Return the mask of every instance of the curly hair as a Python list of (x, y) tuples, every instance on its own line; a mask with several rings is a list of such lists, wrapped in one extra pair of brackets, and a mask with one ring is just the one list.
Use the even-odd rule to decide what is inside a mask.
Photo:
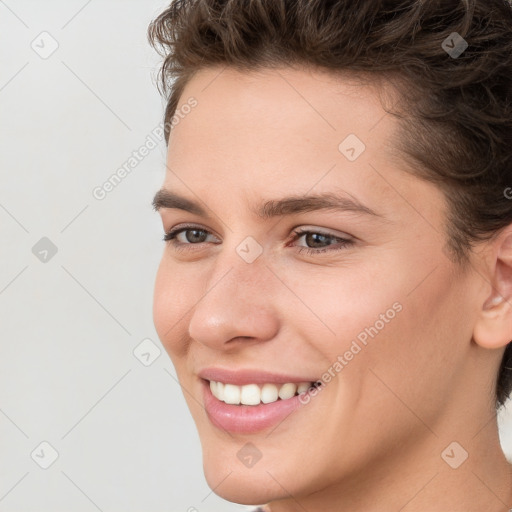
[[(151, 45), (164, 59), (159, 71), (158, 88), (167, 101), (164, 117), (165, 139), (168, 144), (172, 119), (185, 86), (198, 70), (217, 65), (243, 70), (301, 65), (337, 72), (349, 72), (371, 83), (383, 79), (393, 84), (399, 95), (399, 110), (390, 113), (400, 119), (396, 148), (418, 177), (436, 183), (445, 194), (449, 208), (446, 230), (448, 254), (465, 269), (469, 261), (469, 254), (475, 243), (491, 239), (512, 222), (512, 202), (505, 192), (512, 183), (512, 6), (509, 0), (176, 0), (148, 25), (148, 38)], [(496, 408), (503, 406), (512, 391), (512, 342), (506, 348), (495, 384)]]

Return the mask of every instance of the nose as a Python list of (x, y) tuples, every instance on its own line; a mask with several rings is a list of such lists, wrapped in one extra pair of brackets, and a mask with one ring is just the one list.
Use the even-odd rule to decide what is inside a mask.
[(231, 349), (241, 343), (268, 341), (275, 337), (279, 329), (279, 321), (276, 309), (276, 302), (272, 300), (276, 278), (260, 259), (248, 264), (236, 254), (232, 258), (216, 265), (208, 277), (205, 292), (196, 304), (191, 315), (188, 328), (191, 339), (214, 349)]

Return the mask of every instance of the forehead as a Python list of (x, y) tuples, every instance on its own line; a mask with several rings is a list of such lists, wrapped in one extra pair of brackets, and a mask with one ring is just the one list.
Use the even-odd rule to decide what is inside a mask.
[(384, 111), (374, 87), (362, 86), (355, 79), (335, 77), (324, 72), (288, 68), (245, 73), (229, 68), (210, 68), (199, 71), (188, 83), (181, 96), (177, 112), (193, 97), (197, 104), (193, 109), (186, 109), (171, 132), (168, 151), (168, 164), (194, 166), (196, 162), (201, 161), (201, 171), (227, 169), (241, 173), (246, 169), (263, 171), (268, 168), (275, 176), (291, 167), (296, 174), (300, 168), (326, 170), (337, 162), (342, 163), (345, 170), (361, 167), (357, 161), (349, 161), (340, 151), (340, 144), (347, 139), (358, 144), (356, 151), (364, 149), (363, 160), (375, 153), (382, 153), (396, 122)]
[(244, 208), (253, 200), (283, 196), (283, 192), (300, 195), (309, 191), (324, 192), (344, 190), (383, 213), (397, 207), (407, 214), (412, 212), (403, 197), (419, 192), (408, 189), (421, 186), (418, 178), (399, 169), (406, 166), (393, 150), (392, 140), (397, 128), (397, 119), (387, 113), (381, 102), (383, 98), (393, 98), (392, 91), (379, 89), (376, 84), (365, 85), (357, 78), (304, 69), (270, 69), (247, 73), (228, 68), (210, 68), (199, 71), (184, 88), (177, 111), (193, 98), (197, 105), (192, 109), (188, 109), (171, 131), (167, 161), (168, 169), (164, 186), (190, 198), (196, 195), (203, 199), (223, 197), (223, 207)]
[[(384, 86), (375, 85), (384, 82), (375, 80), (374, 85), (363, 85), (359, 79), (349, 75), (334, 75), (320, 70), (285, 68), (243, 72), (230, 68), (208, 68), (198, 72), (188, 83), (180, 97), (177, 112), (193, 97), (198, 104), (189, 115), (183, 116), (179, 123), (172, 131), (169, 143), (171, 151), (181, 137), (193, 135), (201, 136), (204, 143), (214, 141), (217, 149), (224, 143), (232, 146), (234, 134), (238, 145), (265, 144), (266, 151), (274, 151), (286, 143), (300, 149), (304, 142), (309, 142), (307, 150), (314, 144), (318, 149), (337, 149), (338, 142), (351, 133), (363, 140), (371, 133), (373, 146), (378, 142), (382, 133), (390, 134), (390, 126), (396, 122), (383, 109), (378, 92), (383, 92)], [(377, 124), (382, 125), (380, 130), (375, 130)], [(187, 123), (187, 117), (194, 120)]]

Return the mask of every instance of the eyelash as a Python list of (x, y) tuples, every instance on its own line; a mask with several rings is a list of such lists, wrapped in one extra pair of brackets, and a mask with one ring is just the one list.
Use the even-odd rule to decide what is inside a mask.
[[(298, 230), (294, 232), (294, 237), (291, 242), (298, 241), (303, 235), (312, 234), (318, 234), (330, 239), (334, 239), (339, 241), (338, 247), (334, 249), (328, 247), (335, 244), (330, 244), (326, 247), (322, 248), (313, 248), (301, 246), (297, 246), (299, 253), (306, 253), (310, 255), (332, 251), (340, 251), (354, 244), (354, 240), (347, 239), (330, 234), (312, 230)], [(212, 234), (208, 230), (195, 226), (187, 226), (170, 230), (164, 234), (163, 241), (170, 244), (177, 251), (195, 250), (189, 246), (200, 245), (202, 242), (196, 244), (177, 242), (175, 239), (179, 233), (191, 230), (195, 230), (204, 232), (208, 234)]]

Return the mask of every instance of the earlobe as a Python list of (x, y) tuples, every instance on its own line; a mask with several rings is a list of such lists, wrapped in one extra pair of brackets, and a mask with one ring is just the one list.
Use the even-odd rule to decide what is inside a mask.
[(512, 339), (512, 305), (500, 295), (494, 295), (487, 300), (483, 306), (473, 332), (473, 338), (476, 343), (484, 348), (492, 349), (496, 349), (506, 346)]
[(476, 343), (484, 348), (497, 349), (506, 346), (512, 339), (512, 233), (509, 225), (493, 243), (489, 279), (492, 288), (491, 292), (482, 305), (477, 321), (474, 327), (473, 338)]

